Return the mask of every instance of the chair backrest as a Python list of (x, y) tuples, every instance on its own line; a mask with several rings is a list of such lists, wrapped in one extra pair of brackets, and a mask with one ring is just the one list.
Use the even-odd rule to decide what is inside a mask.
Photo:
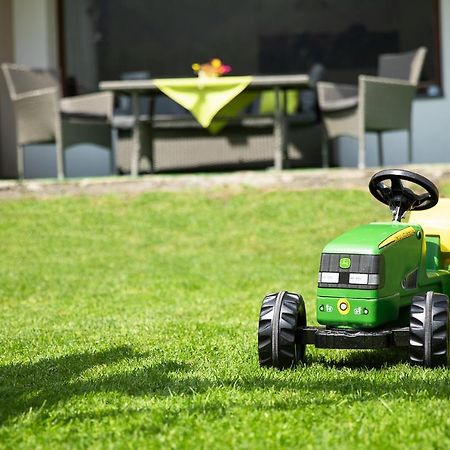
[(319, 63), (314, 63), (316, 64), (313, 64), (308, 73), (310, 84), (311, 86), (315, 88), (316, 84), (323, 79), (325, 71), (325, 66)]
[(32, 143), (47, 142), (59, 138), (60, 132), (60, 121), (58, 100), (59, 96), (59, 88), (57, 80), (49, 71), (33, 70), (26, 67), (8, 63), (2, 63), (1, 68), (6, 82), (7, 88), (14, 110), (16, 122), (16, 134), (17, 144), (20, 146)]
[(427, 50), (425, 47), (421, 47), (413, 51), (394, 54), (383, 54), (379, 56), (378, 65), (378, 75), (381, 77), (392, 78), (406, 80), (417, 86), (424, 62)]
[(7, 85), (9, 93), (12, 99), (21, 94), (47, 88), (60, 88), (57, 80), (49, 71), (33, 69), (23, 66), (7, 63), (3, 63), (1, 66)]
[[(317, 83), (322, 80), (325, 72), (325, 68), (322, 64), (316, 63), (310, 69), (308, 73), (309, 78), (310, 88), (308, 89), (300, 89), (299, 94), (300, 100), (298, 108), (298, 113), (304, 113), (313, 114), (317, 117), (318, 113), (317, 92), (316, 87)], [(311, 120), (313, 121), (317, 118), (311, 116)]]

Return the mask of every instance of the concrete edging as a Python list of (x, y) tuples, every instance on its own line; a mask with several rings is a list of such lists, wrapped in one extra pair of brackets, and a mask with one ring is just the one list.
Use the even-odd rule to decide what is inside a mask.
[[(240, 188), (247, 187), (266, 190), (278, 189), (295, 190), (320, 189), (328, 188), (333, 189), (359, 188), (365, 189), (371, 176), (381, 168), (360, 169), (352, 168), (334, 168), (332, 169), (310, 169), (277, 171), (273, 170), (263, 171), (251, 171), (215, 174), (157, 175), (146, 175), (138, 178), (120, 177), (76, 179), (70, 179), (60, 182), (53, 180), (28, 180), (20, 182), (13, 180), (6, 180), (0, 181), (0, 199), (28, 197), (45, 197), (75, 195), (101, 195), (115, 193), (137, 194), (156, 191), (163, 192), (176, 192), (190, 190), (206, 191), (227, 188)], [(450, 180), (450, 165), (429, 165), (420, 165), (402, 166), (402, 168), (420, 173), (429, 178), (438, 185)]]

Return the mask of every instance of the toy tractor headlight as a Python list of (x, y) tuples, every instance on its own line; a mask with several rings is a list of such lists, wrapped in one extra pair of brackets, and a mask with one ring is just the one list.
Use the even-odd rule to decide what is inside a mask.
[(382, 255), (330, 254), (332, 253), (323, 253), (321, 259), (318, 286), (322, 288), (339, 288), (362, 289), (377, 289), (381, 286), (382, 276)]

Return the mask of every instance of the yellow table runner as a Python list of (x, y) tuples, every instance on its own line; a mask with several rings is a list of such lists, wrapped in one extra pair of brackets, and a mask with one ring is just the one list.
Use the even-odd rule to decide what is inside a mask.
[(257, 95), (254, 93), (243, 92), (252, 80), (251, 76), (232, 77), (202, 78), (154, 79), (155, 85), (165, 94), (173, 100), (191, 112), (196, 119), (204, 128), (208, 128), (210, 132), (215, 133), (219, 131), (226, 125), (226, 121), (220, 119), (220, 116), (226, 116), (230, 117), (236, 114), (250, 104)]

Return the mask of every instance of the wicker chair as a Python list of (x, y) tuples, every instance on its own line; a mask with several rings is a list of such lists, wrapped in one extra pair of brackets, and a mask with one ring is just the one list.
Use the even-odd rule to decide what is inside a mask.
[[(24, 178), (24, 146), (29, 144), (55, 141), (56, 145), (57, 175), (59, 179), (64, 179), (64, 152), (62, 119), (80, 124), (80, 142), (82, 142), (82, 126), (86, 123), (110, 123), (112, 118), (113, 104), (113, 97), (111, 93), (97, 93), (68, 98), (60, 98), (59, 84), (56, 79), (49, 71), (33, 70), (27, 67), (5, 63), (1, 67), (5, 78), (8, 91), (14, 109), (16, 125), (17, 159), (17, 171), (19, 180)], [(114, 156), (114, 145), (111, 146), (111, 166), (114, 170), (115, 165)]]
[(322, 160), (324, 166), (328, 166), (329, 156), (329, 150), (328, 146), (330, 139), (344, 135), (351, 136), (358, 139), (358, 168), (365, 168), (365, 131), (373, 131), (378, 133), (378, 149), (380, 167), (383, 163), (382, 132), (390, 130), (408, 130), (408, 160), (412, 161), (411, 122), (412, 105), (426, 53), (426, 48), (421, 47), (414, 51), (405, 53), (380, 55), (378, 65), (378, 76), (370, 76), (360, 75), (358, 86), (347, 85), (319, 82), (317, 86), (319, 105), (321, 110), (326, 133), (322, 150)]

